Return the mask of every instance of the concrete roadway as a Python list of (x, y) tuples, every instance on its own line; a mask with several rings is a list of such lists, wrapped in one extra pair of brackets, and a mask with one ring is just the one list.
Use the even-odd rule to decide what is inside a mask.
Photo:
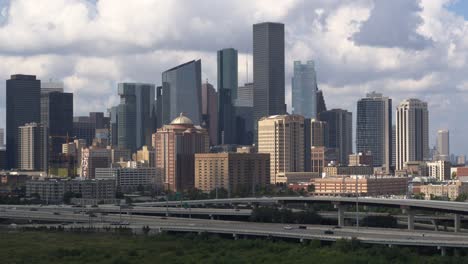
[[(222, 204), (276, 204), (299, 203), (324, 202), (346, 204), (352, 205), (356, 204), (356, 197), (315, 196), (311, 196), (307, 197), (263, 197), (259, 198), (255, 197), (247, 198), (211, 199), (205, 200), (189, 200), (183, 201), (184, 204), (193, 205)], [(358, 202), (362, 205), (386, 206), (421, 209), (463, 214), (468, 214), (468, 203), (464, 202), (439, 201), (429, 200), (403, 199), (378, 198), (366, 197), (359, 197)], [(138, 206), (156, 206), (163, 207), (167, 205), (170, 206), (175, 206), (180, 205), (181, 201), (170, 201), (168, 202), (154, 202), (134, 203)]]
[[(191, 215), (220, 216), (250, 216), (252, 211), (251, 209), (231, 209), (209, 208), (191, 208), (169, 207), (157, 207), (135, 206), (128, 208), (123, 207), (122, 209), (115, 205), (100, 205), (96, 208), (90, 207), (74, 207), (67, 205), (50, 205), (46, 206), (34, 205), (0, 205), (0, 211), (9, 208), (15, 208), (23, 210), (32, 210), (51, 211), (62, 212), (60, 211), (76, 212), (85, 210), (86, 211), (104, 212), (109, 213), (130, 212), (134, 214), (150, 214), (173, 215)], [(435, 216), (425, 215), (415, 215), (415, 220), (423, 221), (442, 220), (446, 220), (453, 221), (453, 216), (449, 215), (447, 216), (439, 215)], [(337, 219), (338, 215), (337, 211), (330, 211), (326, 212), (318, 212), (319, 215), (325, 218), (333, 219)], [(384, 216), (388, 215), (387, 213), (367, 212), (360, 212), (360, 218), (367, 216)], [(356, 218), (356, 212), (345, 212), (345, 218), (352, 219)], [(393, 216), (399, 219), (407, 220), (407, 215), (395, 215)], [(468, 216), (461, 216), (461, 219), (468, 219)]]
[[(96, 217), (90, 217), (85, 214), (76, 214), (69, 212), (61, 212), (57, 215), (50, 211), (29, 211), (18, 209), (5, 209), (0, 212), (0, 218), (32, 220), (42, 220), (77, 223), (88, 223), (88, 225), (95, 225), (100, 222), (108, 225), (113, 222), (120, 222), (120, 220), (130, 223), (130, 227), (138, 229), (148, 225), (152, 230), (165, 231), (190, 232), (206, 232), (222, 234), (229, 234), (236, 237), (245, 235), (248, 236), (268, 236), (286, 238), (292, 238), (302, 240), (310, 240), (315, 239), (331, 241), (344, 238), (349, 239), (354, 237), (366, 243), (392, 245), (403, 245), (444, 247), (463, 247), (468, 248), (468, 237), (464, 234), (427, 231), (407, 231), (391, 229), (373, 228), (359, 228), (359, 229), (347, 227), (337, 229), (327, 226), (307, 225), (307, 229), (299, 229), (297, 225), (292, 225), (230, 221), (179, 218), (133, 215), (99, 215)], [(325, 231), (330, 231), (334, 233), (325, 234)]]

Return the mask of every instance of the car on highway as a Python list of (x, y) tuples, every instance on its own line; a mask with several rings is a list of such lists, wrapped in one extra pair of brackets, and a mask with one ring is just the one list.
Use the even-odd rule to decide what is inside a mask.
[(54, 215), (60, 215), (60, 213), (58, 212), (53, 212)]
[(330, 230), (326, 230), (325, 229), (324, 234), (330, 235), (335, 233), (334, 232)]
[(307, 229), (307, 226), (303, 225), (299, 225), (298, 228), (301, 229)]
[(293, 227), (289, 225), (287, 225), (283, 227), (284, 229), (289, 230), (293, 229)]

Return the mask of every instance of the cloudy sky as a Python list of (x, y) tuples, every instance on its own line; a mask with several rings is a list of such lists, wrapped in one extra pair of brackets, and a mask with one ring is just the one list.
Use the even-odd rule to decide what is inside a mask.
[[(246, 61), (251, 65), (252, 35), (252, 24), (265, 21), (283, 22), (286, 26), (286, 44), (287, 98), (290, 105), (290, 79), (294, 60), (315, 60), (320, 88), (324, 91), (328, 108), (344, 108), (356, 113), (356, 101), (370, 91), (381, 92), (394, 100), (394, 106), (403, 99), (413, 97), (429, 102), (431, 145), (434, 141), (437, 129), (448, 128), (451, 133), (452, 151), (457, 154), (468, 154), (468, 141), (465, 136), (468, 130), (468, 118), (464, 115), (468, 107), (468, 5), (466, 0), (309, 0), (236, 0), (230, 1), (208, 0), (162, 0), (158, 1), (144, 0), (126, 1), (104, 0), (0, 0), (0, 80), (4, 80), (14, 73), (35, 74), (42, 80), (64, 80), (66, 91), (75, 92), (75, 114), (80, 115), (92, 111), (104, 111), (108, 107), (117, 103), (116, 82), (135, 81), (160, 84), (161, 72), (186, 61), (200, 58), (202, 62), (202, 78), (216, 84), (216, 50), (228, 47), (239, 49), (239, 84), (247, 80)], [(5, 81), (0, 81), (0, 128), (5, 126)], [(248, 79), (252, 79), (251, 66)]]

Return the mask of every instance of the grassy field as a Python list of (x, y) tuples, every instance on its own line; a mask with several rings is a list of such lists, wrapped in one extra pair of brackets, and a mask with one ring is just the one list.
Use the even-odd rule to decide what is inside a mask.
[(344, 263), (348, 264), (359, 263), (468, 263), (468, 257), (462, 256), (441, 257), (437, 255), (429, 255), (429, 252), (419, 253), (406, 248), (390, 248), (378, 246), (365, 246), (358, 243), (340, 241), (330, 246), (321, 246), (318, 241), (302, 244), (290, 242), (259, 240), (232, 240), (223, 238), (193, 235), (183, 235), (135, 236), (123, 234), (91, 233), (73, 233), (30, 231), (0, 231), (0, 263), (4, 264), (17, 263), (33, 264), (48, 263), (109, 263), (117, 264), (132, 263), (280, 263)]

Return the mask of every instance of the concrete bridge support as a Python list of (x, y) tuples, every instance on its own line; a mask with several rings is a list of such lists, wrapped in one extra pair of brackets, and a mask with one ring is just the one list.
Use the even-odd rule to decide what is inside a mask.
[(337, 209), (338, 209), (338, 226), (340, 227), (344, 227), (345, 223), (345, 221), (344, 214), (346, 210), (346, 206), (345, 206), (342, 204), (340, 204), (338, 203), (333, 206)]
[(408, 226), (408, 230), (414, 230), (414, 211), (410, 210), (412, 209), (407, 209), (407, 213), (408, 219), (407, 218)]
[(461, 228), (461, 218), (460, 214), (454, 214), (454, 232), (460, 232)]
[(408, 206), (402, 206), (403, 213), (407, 215), (407, 222), (408, 230), (414, 230), (414, 221), (415, 215), (413, 210)]
[(431, 219), (431, 222), (434, 226), (434, 231), (439, 231), (437, 221), (433, 219), (432, 221)]
[(438, 246), (438, 248), (441, 252), (441, 256), (446, 256), (446, 248), (441, 246)]

